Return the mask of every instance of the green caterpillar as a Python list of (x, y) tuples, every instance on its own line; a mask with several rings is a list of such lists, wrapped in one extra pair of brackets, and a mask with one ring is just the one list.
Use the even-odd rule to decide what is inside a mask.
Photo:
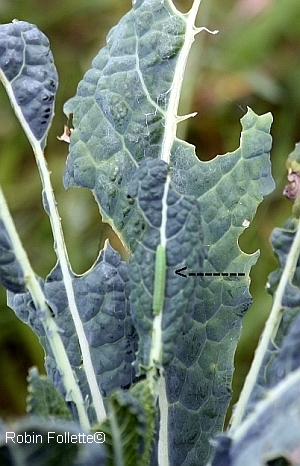
[(154, 282), (153, 299), (153, 311), (154, 315), (158, 315), (162, 310), (164, 302), (165, 293), (166, 271), (166, 249), (162, 245), (158, 245), (156, 249), (155, 268)]

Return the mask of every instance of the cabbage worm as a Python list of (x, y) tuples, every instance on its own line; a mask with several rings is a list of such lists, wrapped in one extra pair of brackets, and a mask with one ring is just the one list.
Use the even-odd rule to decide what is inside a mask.
[(166, 275), (166, 249), (162, 245), (158, 245), (156, 249), (155, 266), (154, 284), (153, 297), (153, 311), (154, 315), (158, 315), (162, 310), (164, 302)]

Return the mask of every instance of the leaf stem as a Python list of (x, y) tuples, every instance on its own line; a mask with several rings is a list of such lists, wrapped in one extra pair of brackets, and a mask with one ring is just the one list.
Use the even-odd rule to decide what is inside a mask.
[(157, 386), (157, 392), (159, 405), (160, 417), (159, 437), (158, 446), (158, 452), (159, 466), (167, 466), (169, 463), (168, 457), (169, 459), (168, 433), (168, 411), (169, 407), (166, 394), (166, 385), (165, 376), (160, 376)]
[(72, 282), (71, 269), (65, 244), (59, 215), (57, 210), (56, 203), (47, 166), (42, 147), (45, 138), (41, 141), (37, 140), (33, 134), (30, 127), (24, 117), (15, 97), (11, 84), (0, 69), (0, 79), (3, 83), (16, 115), (20, 122), (31, 145), (35, 156), (43, 187), (43, 202), (45, 210), (49, 216), (54, 240), (54, 247), (61, 269), (68, 300), (70, 310), (77, 334), (82, 355), (83, 364), (85, 371), (98, 421), (100, 423), (106, 419), (106, 414), (103, 400), (98, 385), (91, 358), (90, 350), (89, 346), (80, 317), (75, 298)]
[(254, 425), (258, 426), (259, 419), (262, 415), (262, 414), (268, 410), (273, 411), (275, 406), (278, 407), (285, 399), (285, 404), (284, 409), (288, 409), (291, 403), (287, 403), (287, 398), (290, 399), (289, 393), (288, 392), (294, 388), (292, 387), (297, 387), (297, 392), (300, 382), (300, 367), (294, 371), (290, 373), (281, 381), (273, 388), (268, 392), (268, 396), (260, 401), (256, 406), (255, 411), (253, 411), (241, 425), (239, 429), (236, 430), (232, 436), (232, 439), (235, 443), (239, 441), (246, 435), (248, 430)]
[(80, 346), (82, 355), (83, 364), (90, 389), (97, 418), (99, 423), (103, 422), (106, 418), (106, 414), (102, 397), (98, 385), (93, 365), (88, 341), (87, 340), (77, 306), (72, 282), (71, 269), (65, 244), (59, 215), (57, 209), (53, 191), (50, 179), (50, 175), (44, 155), (40, 145), (34, 141), (31, 141), (43, 186), (43, 193), (44, 197), (45, 209), (49, 216), (53, 234), (55, 251), (58, 258), (68, 299), (69, 307), (72, 316)]
[(30, 264), (26, 253), (22, 245), (5, 200), (2, 190), (0, 186), (0, 215), (10, 239), (13, 249), (22, 269), (25, 280), (26, 287), (31, 295), (36, 309), (39, 313), (41, 322), (44, 328), (66, 390), (67, 394), (70, 394), (72, 399), (76, 406), (80, 423), (85, 430), (90, 430), (90, 425), (89, 420), (86, 412), (85, 405), (82, 394), (76, 381), (64, 346), (62, 342), (56, 322), (52, 317), (42, 289), (38, 280)]
[(178, 110), (185, 70), (191, 47), (194, 41), (196, 34), (204, 30), (213, 34), (217, 33), (217, 31), (209, 31), (206, 27), (196, 28), (195, 23), (201, 1), (202, 0), (194, 0), (193, 4), (189, 12), (185, 16), (177, 10), (172, 2), (169, 2), (177, 15), (183, 17), (186, 23), (186, 31), (184, 43), (178, 58), (174, 74), (174, 79), (170, 91), (170, 95), (168, 107), (165, 118), (165, 129), (161, 159), (169, 164), (171, 151), (173, 143), (176, 138), (177, 126), (179, 122), (197, 114), (193, 113), (182, 117), (178, 116)]
[(267, 321), (260, 341), (258, 346), (249, 372), (246, 378), (240, 397), (232, 415), (231, 424), (229, 432), (231, 433), (235, 431), (242, 421), (249, 400), (255, 384), (266, 352), (269, 344), (275, 338), (282, 315), (283, 306), (282, 301), (288, 281), (291, 281), (294, 275), (300, 251), (300, 221), (298, 221), (297, 231), (295, 236), (283, 270), (279, 284), (275, 294), (271, 311)]

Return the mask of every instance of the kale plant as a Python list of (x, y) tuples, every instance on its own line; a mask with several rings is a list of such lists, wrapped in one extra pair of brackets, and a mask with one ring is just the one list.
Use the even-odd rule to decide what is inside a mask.
[[(242, 129), (239, 149), (205, 162), (198, 160), (194, 147), (176, 136), (178, 123), (192, 115), (178, 116), (177, 112), (186, 62), (196, 34), (207, 29), (194, 26), (200, 0), (195, 0), (189, 14), (180, 14), (170, 0), (132, 0), (132, 9), (108, 34), (106, 46), (99, 52), (77, 89), (76, 96), (65, 104), (64, 111), (72, 125), (63, 138), (70, 142), (64, 181), (65, 188), (84, 187), (92, 191), (103, 220), (111, 225), (128, 252), (128, 262), (123, 261), (107, 240), (92, 268), (82, 275), (75, 274), (69, 262), (58, 212), (44, 155), (47, 135), (53, 115), (58, 79), (48, 40), (34, 25), (21, 21), (0, 25), (0, 76), (16, 114), (33, 148), (43, 187), (42, 201), (52, 227), (57, 264), (45, 279), (35, 275), (20, 241), (3, 195), (0, 189), (0, 281), (7, 289), (8, 303), (18, 317), (33, 329), (45, 351), (46, 377), (32, 367), (29, 374), (28, 418), (0, 428), (0, 464), (5, 465), (142, 465), (179, 466), (272, 464), (284, 457), (294, 464), (299, 464), (299, 409), (298, 330), (300, 323), (296, 316), (299, 305), (299, 208), (295, 200), (294, 216), (283, 229), (275, 231), (272, 241), (281, 266), (270, 278), (269, 288), (274, 294), (274, 306), (228, 432), (220, 435), (230, 400), (234, 355), (240, 335), (242, 318), (251, 304), (249, 273), (259, 254), (246, 255), (238, 246), (238, 238), (251, 222), (262, 198), (274, 189), (270, 165), (272, 115), (257, 116), (250, 108), (241, 120)], [(292, 185), (285, 193), (294, 200), (300, 156), (296, 149), (289, 162)]]

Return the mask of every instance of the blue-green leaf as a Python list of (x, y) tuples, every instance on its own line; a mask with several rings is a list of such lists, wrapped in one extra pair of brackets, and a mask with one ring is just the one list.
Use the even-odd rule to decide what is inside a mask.
[[(94, 60), (92, 66), (78, 86), (77, 95), (66, 104), (64, 110), (67, 115), (73, 114), (73, 127), (70, 148), (64, 182), (66, 187), (75, 186), (83, 186), (93, 190), (104, 220), (110, 222), (121, 237), (127, 248), (131, 249), (141, 219), (139, 214), (126, 199), (128, 185), (141, 160), (147, 157), (161, 158), (168, 106), (176, 67), (185, 36), (186, 18), (178, 12), (169, 1), (140, 0), (133, 2), (133, 8), (108, 35), (106, 47), (101, 50)], [(171, 121), (175, 121), (174, 114)]]
[[(248, 411), (253, 409), (257, 401), (263, 398), (268, 390), (274, 386), (291, 372), (299, 367), (300, 361), (297, 355), (299, 346), (298, 337), (300, 302), (299, 298), (300, 288), (300, 258), (296, 259), (296, 266), (286, 283), (281, 301), (281, 308), (280, 313), (277, 318), (277, 330), (275, 335), (273, 335), (268, 348), (249, 402)], [(283, 227), (274, 229), (271, 235), (270, 240), (279, 263), (279, 268), (269, 275), (267, 291), (275, 297), (284, 270), (291, 255), (291, 249), (296, 236), (299, 221), (296, 217), (291, 217), (284, 223)]]
[[(161, 422), (169, 425), (169, 457), (171, 465), (205, 464), (210, 454), (209, 438), (222, 428), (230, 397), (234, 353), (240, 333), (241, 319), (251, 303), (249, 273), (259, 254), (245, 255), (238, 246), (238, 238), (250, 223), (262, 198), (275, 188), (271, 175), (269, 154), (272, 141), (270, 130), (272, 119), (270, 114), (258, 116), (250, 109), (243, 118), (240, 148), (233, 152), (217, 157), (209, 162), (201, 162), (196, 156), (194, 147), (176, 138), (177, 110), (174, 106), (174, 92), (179, 92), (180, 67), (184, 67), (182, 48), (191, 32), (187, 25), (188, 16), (180, 15), (169, 1), (143, 0), (134, 2), (132, 9), (109, 34), (106, 47), (100, 51), (78, 87), (77, 94), (64, 108), (66, 115), (73, 114), (73, 127), (64, 186), (83, 186), (91, 189), (98, 203), (103, 219), (111, 224), (129, 251), (133, 253), (130, 264), (132, 310), (141, 340), (138, 355), (143, 370), (149, 368), (149, 352), (152, 347), (153, 313), (159, 315), (157, 308), (168, 305), (168, 295), (183, 301), (162, 314), (171, 318), (163, 327), (165, 342), (162, 358), (166, 367), (165, 375), (167, 399), (169, 407), (168, 419)], [(142, 161), (148, 157), (169, 161), (170, 189), (192, 209), (201, 208), (194, 219), (199, 227), (190, 232), (189, 239), (195, 246), (195, 255), (190, 247), (179, 249), (169, 244), (168, 251), (162, 243), (159, 235), (162, 192), (165, 188), (164, 169), (157, 165), (157, 177), (155, 183), (147, 185), (151, 177)], [(243, 273), (245, 277), (181, 277), (167, 264), (170, 257), (176, 258), (179, 269), (187, 264), (192, 272), (223, 273)], [(156, 270), (162, 275), (165, 268), (166, 274), (164, 286), (157, 287), (155, 281)], [(129, 185), (133, 177), (139, 187), (127, 197)], [(201, 244), (209, 254), (204, 261), (199, 249)], [(162, 44), (170, 50), (161, 55)], [(162, 249), (166, 250), (166, 268), (163, 259)], [(141, 172), (145, 177), (145, 188), (141, 178)], [(182, 211), (174, 207), (179, 218)], [(150, 222), (158, 218), (158, 226)]]

